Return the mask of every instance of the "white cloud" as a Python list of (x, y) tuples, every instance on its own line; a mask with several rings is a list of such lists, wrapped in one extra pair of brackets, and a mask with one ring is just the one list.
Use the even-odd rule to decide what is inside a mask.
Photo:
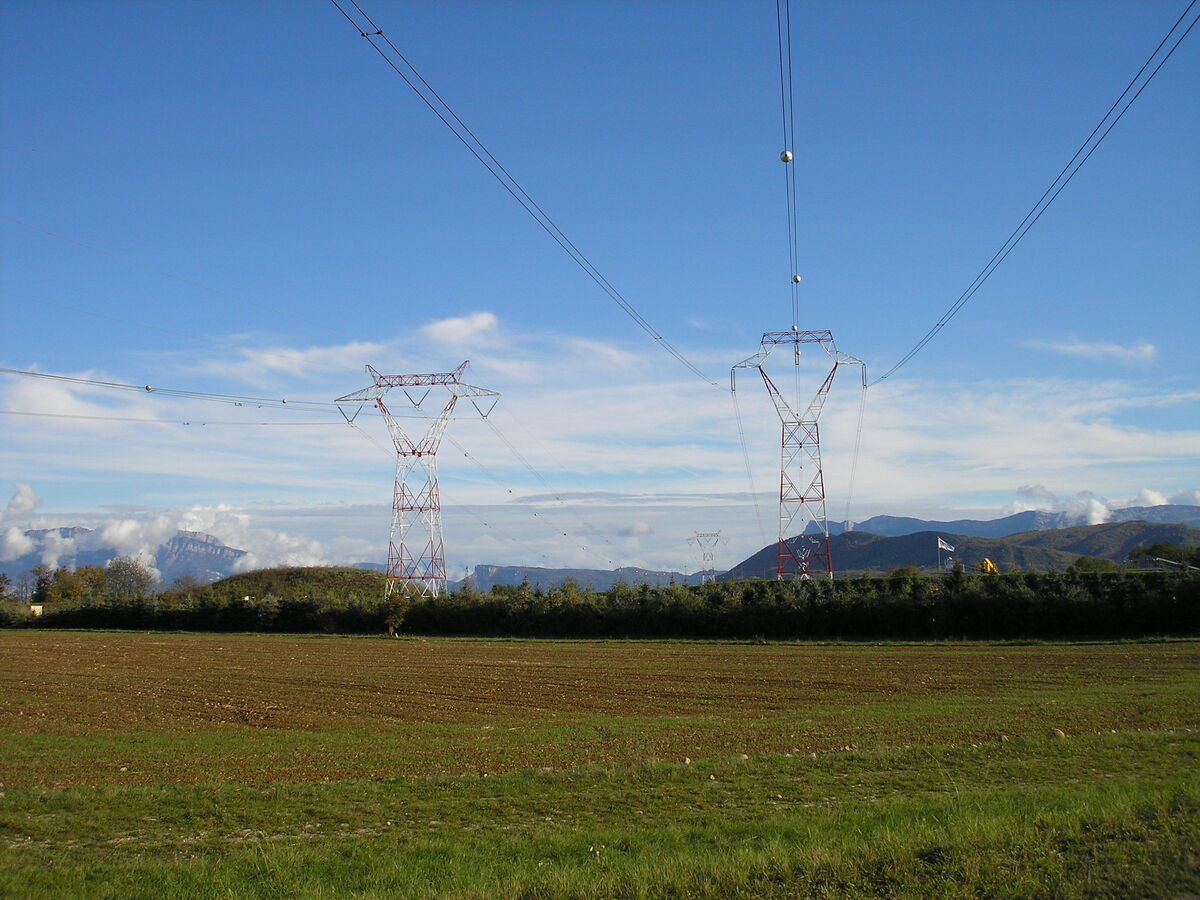
[[(0, 562), (7, 562), (30, 553), (36, 553), (40, 562), (52, 567), (73, 566), (78, 554), (91, 551), (104, 551), (123, 556), (134, 556), (153, 568), (157, 548), (183, 530), (211, 534), (226, 545), (247, 552), (238, 565), (238, 571), (285, 565), (324, 565), (333, 562), (319, 539), (257, 525), (249, 512), (226, 505), (183, 508), (127, 508), (118, 516), (102, 517), (86, 513), (62, 514), (37, 524), (48, 532), (33, 541), (14, 525), (0, 535)], [(54, 529), (79, 524), (92, 530), (74, 537), (63, 537)], [(342, 543), (361, 554), (362, 541), (349, 540)]]
[[(3, 396), (5, 409), (32, 412), (42, 416), (54, 417), (59, 416), (93, 417), (93, 428), (111, 430), (117, 427), (103, 417), (135, 418), (152, 421), (155, 417), (147, 394), (128, 392), (115, 393), (109, 389), (35, 377), (25, 377), (8, 380)], [(105, 373), (89, 370), (77, 373), (70, 373), (70, 377), (103, 381), (121, 381)], [(17, 436), (34, 433), (36, 423), (30, 422)], [(51, 423), (43, 421), (42, 426), (50, 427)]]
[(1162, 492), (1146, 488), (1140, 489), (1134, 497), (1123, 499), (1110, 499), (1088, 491), (1081, 491), (1073, 495), (1060, 496), (1043, 485), (1023, 485), (1016, 490), (1020, 499), (1010, 504), (1004, 511), (1009, 514), (1031, 510), (1065, 513), (1083, 519), (1089, 524), (1100, 524), (1110, 520), (1114, 510), (1159, 506), (1174, 503), (1186, 504), (1200, 498), (1200, 492), (1182, 492), (1169, 498)]
[[(721, 531), (729, 557), (751, 552), (760, 542), (730, 396), (691, 377), (664, 354), (635, 352), (641, 345), (546, 333), (504, 334), (492, 313), (475, 313), (425, 326), (445, 339), (481, 334), (493, 342), (485, 353), (470, 356), (485, 375), (469, 379), (503, 394), (491, 418), (501, 439), (464, 402), (451, 422), (438, 460), (446, 521), (466, 507), (514, 510), (505, 520), (532, 548), (468, 522), (457, 539), (447, 533), (447, 552), (460, 563), (507, 562), (513, 553), (529, 564), (604, 564), (597, 556), (664, 569), (687, 552), (686, 539), (695, 529)], [(368, 406), (350, 430), (332, 410), (323, 427), (296, 424), (325, 418), (323, 410), (231, 409), (184, 398), (0, 379), (3, 407), (157, 419), (155, 424), (35, 419), (0, 443), (0, 467), (31, 483), (79, 484), (106, 502), (161, 502), (171, 527), (203, 531), (254, 554), (254, 564), (378, 559), (385, 543), (394, 456), (382, 421)], [(1017, 503), (1023, 508), (1046, 508), (1057, 496), (1040, 485), (1052, 485), (1094, 521), (1141, 484), (1168, 486), (1162, 493), (1148, 489), (1125, 504), (1148, 505), (1196, 479), (1196, 388), (1172, 383), (1141, 386), (1127, 379), (1033, 378), (964, 383), (892, 379), (870, 390), (852, 510), (846, 495), (858, 410), (857, 372), (839, 375), (821, 418), (821, 442), (830, 518), (863, 518), (881, 511), (936, 517), (957, 509), (1001, 511), (1014, 485), (1027, 485)], [(779, 420), (757, 376), (737, 386), (748, 452), (766, 532), (773, 532), (779, 469)], [(271, 513), (269, 504), (308, 509), (334, 502), (382, 507), (351, 538), (339, 523)], [(143, 514), (104, 517), (112, 539), (133, 550), (168, 527)], [(405, 355), (405, 371), (445, 371), (461, 360), (458, 352), (423, 344), (422, 355)], [(829, 369), (823, 358), (810, 354), (801, 370), (802, 392), (814, 390)], [(306, 393), (331, 398), (361, 385), (334, 373)], [(166, 424), (177, 417), (198, 423), (213, 415), (248, 427), (181, 427)], [(557, 521), (553, 530), (527, 512), (529, 505)], [(647, 534), (621, 534), (640, 521), (652, 529)], [(260, 420), (277, 427), (249, 428)]]
[(120, 555), (143, 555), (153, 557), (156, 548), (173, 537), (177, 529), (177, 517), (159, 513), (143, 519), (124, 518), (116, 519), (104, 523), (90, 535), (88, 543), (96, 547), (111, 548), (117, 550)]
[(69, 564), (74, 558), (78, 550), (75, 538), (61, 536), (55, 532), (50, 532), (42, 537), (40, 546), (36, 549), (40, 563), (52, 568), (57, 568), (61, 565)]
[(1191, 489), (1172, 494), (1169, 498), (1169, 502), (1173, 504), (1186, 505), (1200, 505), (1200, 489)]
[(8, 562), (32, 552), (34, 548), (34, 542), (24, 534), (22, 530), (12, 525), (0, 535), (0, 562)]
[(1151, 362), (1157, 357), (1157, 351), (1154, 345), (1146, 341), (1139, 341), (1129, 346), (1103, 342), (1091, 342), (1075, 340), (1059, 342), (1039, 340), (1029, 342), (1028, 346), (1069, 356), (1097, 361), (1107, 361), (1127, 364)]
[(608, 343), (582, 338), (570, 338), (565, 342), (573, 359), (577, 364), (591, 365), (601, 368), (615, 369), (627, 372), (640, 365), (645, 356), (625, 351)]
[(653, 531), (652, 527), (649, 523), (642, 521), (637, 521), (631, 525), (620, 529), (617, 534), (626, 537), (641, 537), (650, 535)]
[(7, 520), (12, 521), (27, 517), (38, 507), (41, 502), (29, 484), (18, 482), (14, 482), (15, 491), (4, 512), (0, 517), (0, 521)]
[(271, 532), (261, 529), (257, 529), (249, 542), (254, 545), (255, 549), (248, 551), (246, 556), (240, 558), (235, 566), (235, 571), (244, 572), (266, 567), (285, 566), (312, 566), (329, 564), (329, 559), (318, 541), (281, 532)]
[(254, 523), (254, 516), (244, 510), (222, 504), (214, 506), (197, 506), (178, 511), (175, 523), (180, 530), (195, 531), (211, 534), (229, 546), (246, 551), (247, 555), (238, 562), (238, 571), (247, 571), (257, 568), (275, 566), (304, 566), (330, 564), (330, 556), (318, 540), (260, 526)]
[(284, 375), (293, 378), (312, 379), (320, 375), (362, 369), (365, 364), (393, 352), (389, 345), (379, 342), (352, 342), (334, 346), (284, 347), (236, 347), (226, 355), (205, 359), (189, 367), (190, 371), (213, 375), (223, 378), (240, 380), (255, 385), (269, 384), (273, 376)]
[(1030, 500), (1039, 500), (1046, 501), (1052, 504), (1058, 501), (1057, 495), (1050, 491), (1043, 485), (1038, 484), (1036, 485), (1023, 485), (1017, 489), (1018, 496)]
[(452, 317), (431, 322), (420, 329), (422, 335), (428, 339), (441, 344), (447, 344), (459, 349), (473, 346), (488, 345), (494, 342), (499, 328), (499, 321), (493, 313), (485, 311), (478, 311), (459, 317)]
[(1135, 507), (1149, 507), (1167, 505), (1168, 503), (1167, 497), (1161, 492), (1143, 488), (1137, 495), (1128, 505)]

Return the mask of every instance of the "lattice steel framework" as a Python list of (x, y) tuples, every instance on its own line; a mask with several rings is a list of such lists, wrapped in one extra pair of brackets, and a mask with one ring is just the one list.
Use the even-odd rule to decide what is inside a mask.
[(715, 563), (715, 550), (719, 542), (720, 532), (697, 532), (687, 541), (699, 550), (701, 561), (700, 584), (715, 582), (717, 573)]
[[(764, 333), (757, 353), (732, 367), (730, 388), (736, 392), (736, 371), (741, 368), (757, 368), (781, 421), (781, 455), (776, 578), (808, 578), (819, 572), (832, 579), (833, 570), (830, 552), (824, 480), (821, 463), (818, 421), (838, 368), (843, 365), (863, 365), (861, 361), (837, 349), (830, 331), (799, 331), (794, 328), (790, 331)], [(801, 346), (816, 343), (834, 363), (809, 404), (800, 413), (800, 372)], [(794, 407), (763, 368), (774, 347), (789, 344), (793, 349), (796, 389)], [(809, 523), (817, 524), (817, 533), (809, 532)]]
[[(371, 386), (339, 398), (338, 403), (372, 403), (382, 414), (397, 453), (386, 577), (385, 599), (398, 591), (408, 590), (418, 596), (437, 596), (445, 590), (446, 572), (436, 454), (449, 420), (459, 399), (467, 398), (484, 419), (493, 409), (500, 394), (461, 381), (460, 377), (470, 362), (465, 361), (452, 372), (423, 374), (383, 375), (369, 365), (365, 368), (373, 380)], [(419, 410), (435, 386), (445, 387), (450, 396), (442, 411), (426, 419), (429, 424), (422, 437), (416, 441), (407, 434), (384, 400), (390, 390), (398, 387), (412, 409)]]

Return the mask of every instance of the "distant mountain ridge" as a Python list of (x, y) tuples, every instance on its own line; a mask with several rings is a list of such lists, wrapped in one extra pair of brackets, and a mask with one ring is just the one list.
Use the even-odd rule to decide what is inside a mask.
[[(1023, 532), (1062, 529), (1091, 524), (1084, 515), (1036, 510), (1030, 510), (993, 520), (971, 520), (932, 521), (906, 517), (876, 516), (854, 524), (852, 530), (888, 537), (894, 537), (925, 531), (940, 531), (972, 537), (1002, 538)], [(1135, 521), (1200, 527), (1200, 506), (1167, 504), (1150, 507), (1132, 507), (1109, 510), (1108, 522), (1094, 524), (1110, 524)], [(831, 522), (831, 534), (846, 532), (845, 523), (835, 530)]]
[(546, 589), (570, 579), (581, 588), (599, 591), (608, 590), (619, 582), (634, 585), (646, 584), (655, 585), (699, 583), (700, 577), (698, 573), (689, 575), (677, 572), (650, 570), (638, 567), (621, 567), (614, 570), (574, 569), (561, 569), (513, 566), (478, 565), (470, 575), (456, 584), (449, 585), (451, 590), (468, 585), (487, 594), (494, 585), (515, 586), (527, 581), (531, 587)]
[[(924, 531), (891, 537), (856, 531), (830, 536), (830, 550), (835, 572), (842, 574), (861, 572), (885, 573), (902, 566), (912, 566), (924, 571), (937, 571), (939, 537), (945, 539), (955, 550), (940, 554), (943, 561), (953, 557), (969, 569), (975, 569), (983, 558), (989, 558), (1003, 571), (1034, 568), (1041, 570), (1064, 570), (1082, 555), (1123, 562), (1135, 547), (1162, 541), (1189, 546), (1200, 546), (1200, 529), (1186, 525), (1134, 521), (1046, 530), (1026, 531), (995, 538), (957, 534), (948, 529)], [(777, 544), (771, 543), (718, 577), (720, 581), (775, 577)]]
[[(1078, 515), (1031, 510), (993, 520), (932, 521), (906, 517), (876, 516), (859, 523), (830, 523), (832, 553), (836, 572), (885, 572), (905, 564), (932, 571), (937, 566), (936, 537), (946, 538), (956, 546), (955, 556), (971, 567), (986, 555), (1004, 570), (1016, 568), (1064, 569), (1081, 554), (1122, 561), (1133, 546), (1161, 541), (1199, 546), (1200, 507), (1178, 504), (1110, 510), (1111, 522), (1088, 527)], [(613, 570), (477, 565), (470, 576), (448, 587), (470, 584), (487, 593), (496, 584), (518, 585), (524, 580), (544, 589), (570, 578), (583, 588), (605, 590), (620, 582), (635, 584), (699, 583), (699, 574), (626, 567)], [(167, 585), (183, 574), (208, 583), (236, 573), (248, 552), (228, 546), (210, 534), (182, 530), (155, 549), (155, 564)], [(0, 564), (0, 572), (15, 579), (26, 574), (41, 561), (46, 542), (64, 542), (58, 563), (75, 568), (88, 565), (103, 566), (120, 553), (116, 548), (102, 546), (95, 530), (76, 526), (51, 529), (34, 529), (23, 532), (34, 544), (32, 552)], [(719, 577), (723, 580), (732, 577), (774, 577), (776, 547), (771, 543)], [(383, 572), (382, 564), (361, 562), (352, 567)]]
[[(227, 546), (216, 537), (202, 532), (181, 530), (155, 549), (154, 565), (167, 585), (183, 574), (206, 583), (232, 575), (240, 560), (248, 555), (246, 551)], [(84, 527), (27, 530), (24, 534), (35, 544), (32, 552), (0, 564), (0, 572), (15, 578), (27, 573), (41, 562), (47, 540), (56, 539), (65, 543), (58, 555), (58, 564), (76, 568), (91, 566), (104, 567), (110, 560), (121, 554), (115, 547), (101, 545), (95, 531)]]

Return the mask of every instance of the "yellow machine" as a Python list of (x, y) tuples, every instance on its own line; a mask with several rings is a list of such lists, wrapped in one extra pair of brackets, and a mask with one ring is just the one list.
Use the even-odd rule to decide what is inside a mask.
[(999, 571), (995, 564), (988, 558), (984, 558), (979, 565), (979, 571), (984, 574), (999, 574)]

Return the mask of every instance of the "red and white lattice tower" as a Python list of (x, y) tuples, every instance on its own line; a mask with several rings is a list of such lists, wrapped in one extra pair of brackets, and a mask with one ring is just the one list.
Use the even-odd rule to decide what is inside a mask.
[[(452, 372), (423, 374), (383, 375), (371, 366), (365, 367), (374, 381), (369, 387), (337, 399), (338, 403), (372, 403), (382, 414), (397, 453), (386, 577), (385, 599), (394, 593), (406, 591), (421, 596), (437, 596), (445, 590), (446, 575), (436, 454), (449, 420), (460, 397), (470, 399), (481, 416), (486, 417), (494, 407), (499, 393), (461, 382), (460, 377), (469, 363), (465, 361)], [(426, 420), (430, 423), (423, 436), (416, 441), (406, 433), (385, 402), (384, 397), (392, 388), (399, 388), (410, 406), (418, 411), (434, 386), (445, 387), (450, 396), (442, 411)]]
[[(741, 368), (757, 369), (771, 397), (782, 424), (778, 538), (776, 578), (807, 578), (816, 573), (832, 578), (833, 570), (830, 552), (825, 492), (820, 453), (818, 421), (838, 368), (843, 365), (863, 365), (861, 361), (838, 350), (830, 331), (800, 331), (793, 327), (792, 331), (764, 333), (757, 353), (732, 368), (730, 388), (736, 392), (736, 371)], [(822, 348), (834, 363), (809, 404), (800, 413), (800, 371), (801, 345), (815, 344)], [(764, 369), (764, 364), (774, 347), (790, 344), (796, 384), (795, 404), (790, 403)], [(815, 534), (809, 530), (810, 522), (818, 525)]]
[(700, 579), (701, 584), (716, 582), (715, 550), (719, 542), (720, 532), (711, 533), (697, 532), (687, 541), (699, 550), (701, 560)]

